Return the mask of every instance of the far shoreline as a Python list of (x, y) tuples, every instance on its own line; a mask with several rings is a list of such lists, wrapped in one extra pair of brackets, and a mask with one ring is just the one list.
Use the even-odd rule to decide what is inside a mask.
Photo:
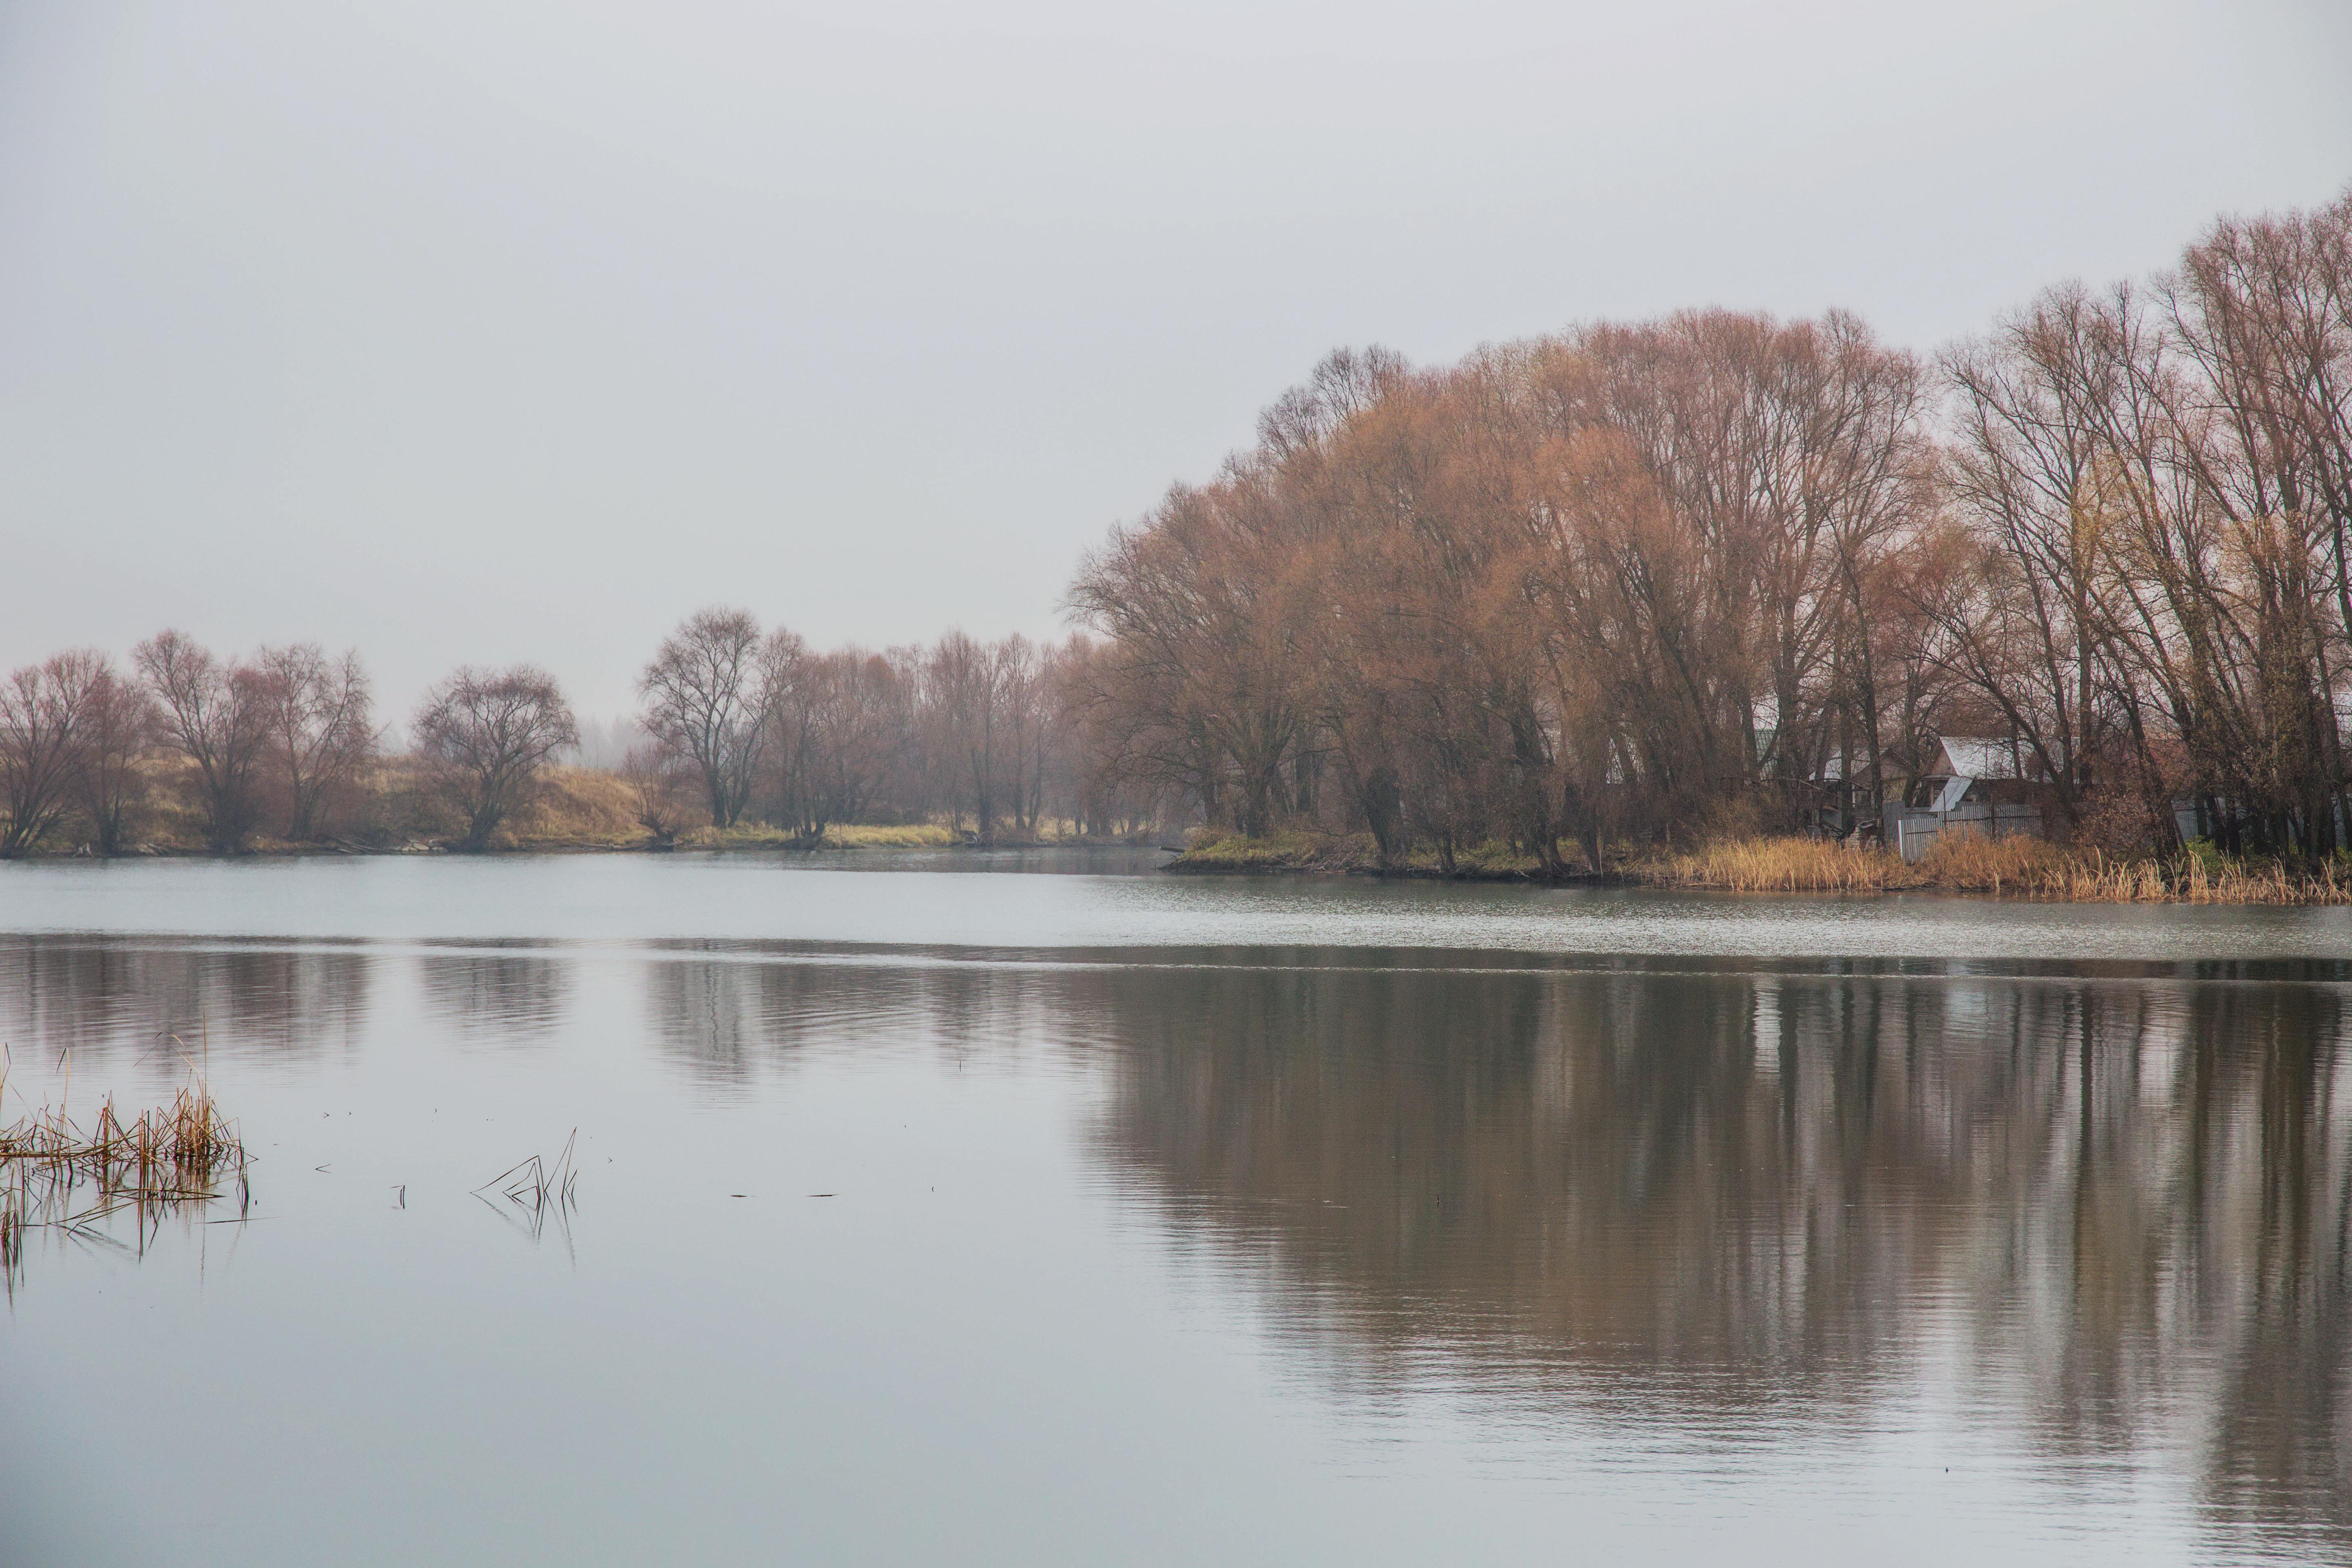
[(240, 862), (423, 858), (475, 860), (534, 856), (801, 857), (1118, 852), (1168, 857), (1148, 871), (1193, 879), (1330, 879), (1740, 894), (1843, 900), (1922, 895), (2088, 904), (2325, 906), (2352, 904), (2352, 868), (2331, 862), (2314, 868), (2224, 859), (2200, 845), (2169, 860), (2152, 856), (2113, 858), (2026, 838), (1990, 842), (1963, 838), (1912, 865), (1879, 847), (1794, 837), (1721, 840), (1687, 851), (1620, 849), (1602, 869), (1561, 861), (1548, 869), (1531, 855), (1491, 843), (1454, 854), (1450, 867), (1424, 846), (1402, 858), (1381, 858), (1369, 837), (1286, 833), (1258, 838), (1194, 828), (1184, 846), (1160, 842), (1156, 836), (981, 839), (931, 825), (846, 825), (814, 841), (776, 834), (681, 835), (677, 839), (532, 837), (471, 849), (447, 840), (377, 843), (344, 838), (305, 844), (263, 841), (236, 851), (151, 843), (109, 857), (79, 849), (43, 851), (16, 858), (25, 865), (214, 861)]

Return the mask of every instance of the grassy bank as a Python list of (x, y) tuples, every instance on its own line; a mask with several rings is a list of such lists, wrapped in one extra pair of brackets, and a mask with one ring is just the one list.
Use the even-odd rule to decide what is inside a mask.
[[(665, 837), (645, 826), (640, 791), (630, 780), (610, 772), (577, 766), (552, 766), (542, 772), (531, 800), (491, 835), (491, 851), (645, 851), (660, 847), (730, 851), (940, 849), (970, 843), (970, 836), (943, 822), (829, 825), (815, 843), (794, 832), (749, 821), (721, 831), (703, 822)], [(379, 758), (331, 804), (319, 838), (293, 841), (259, 830), (247, 835), (240, 853), (263, 858), (421, 853), (451, 850), (464, 838), (467, 824), (412, 757)], [(203, 857), (213, 855), (193, 773), (182, 759), (163, 758), (148, 763), (122, 852), (132, 856)], [(79, 824), (63, 822), (32, 847), (37, 858), (73, 858), (89, 854)], [(1023, 843), (1101, 842), (1055, 837), (1047, 824), (1047, 837)]]
[[(1433, 847), (1422, 846), (1404, 855), (1383, 860), (1370, 834), (1333, 835), (1290, 830), (1259, 838), (1204, 828), (1197, 831), (1167, 869), (1192, 874), (1253, 874), (1307, 872), (1521, 881), (1542, 877), (1544, 868), (1537, 857), (1494, 840), (1455, 850), (1451, 864)], [(1570, 849), (1569, 862), (1577, 864), (1581, 858)]]
[[(2298, 868), (2277, 863), (2231, 861), (2203, 846), (2169, 859), (2150, 856), (2121, 858), (2021, 837), (1998, 841), (1961, 835), (1947, 840), (1918, 864), (1906, 864), (1892, 851), (1791, 837), (1719, 841), (1691, 851), (1612, 857), (1608, 880), (1727, 891), (1863, 895), (1933, 890), (2078, 901), (2296, 905), (2352, 903), (2352, 863)], [(1543, 868), (1535, 857), (1495, 842), (1456, 853), (1450, 869), (1429, 847), (1383, 861), (1369, 835), (1337, 836), (1294, 830), (1257, 838), (1201, 829), (1168, 869), (1196, 874), (1324, 873), (1515, 880), (1542, 879)], [(1580, 851), (1563, 845), (1562, 859), (1572, 868), (1583, 864)]]
[(740, 824), (731, 829), (698, 828), (678, 836), (677, 847), (725, 850), (797, 849), (938, 848), (954, 846), (960, 839), (950, 829), (940, 824), (878, 825), (828, 825), (818, 842), (813, 845), (801, 836), (762, 824)]
[(1633, 863), (1627, 872), (1633, 879), (1656, 885), (1717, 889), (1732, 891), (1873, 894), (1909, 890), (1941, 890), (2074, 901), (2296, 905), (2352, 903), (2352, 868), (2331, 863), (2310, 868), (2228, 859), (2201, 846), (2170, 859), (2149, 856), (2118, 858), (2095, 850), (2077, 851), (2028, 837), (1994, 842), (1974, 835), (1948, 838), (1915, 866), (1888, 850), (1794, 837), (1730, 841)]

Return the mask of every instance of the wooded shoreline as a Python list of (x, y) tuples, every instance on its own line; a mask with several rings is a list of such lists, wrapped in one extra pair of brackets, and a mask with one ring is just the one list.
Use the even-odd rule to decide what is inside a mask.
[[(1942, 884), (2057, 896), (2329, 900), (2352, 832), (2352, 191), (2320, 209), (2217, 221), (2146, 283), (2062, 284), (1932, 357), (1895, 347), (1843, 311), (1802, 321), (1716, 310), (1575, 327), (1421, 368), (1382, 350), (1339, 351), (1264, 412), (1255, 442), (1085, 556), (1064, 605), (1079, 630), (1059, 646), (948, 631), (926, 645), (822, 649), (738, 606), (709, 605), (664, 637), (639, 677), (632, 742), (591, 752), (556, 679), (535, 665), (458, 666), (425, 693), (395, 750), (358, 653), (299, 643), (224, 655), (172, 628), (113, 656), (71, 648), (0, 679), (0, 858), (82, 845), (101, 855), (150, 844), (593, 847), (725, 841), (813, 845), (844, 822), (969, 827), (980, 842), (1200, 830), (1178, 867), (1571, 880), (1580, 871), (1691, 886), (1846, 891)], [(2064, 844), (1965, 870), (1912, 870), (1930, 839), (1962, 828)], [(1825, 859), (1768, 836), (1848, 842), (1875, 836), (1895, 850)]]
[(1405, 879), (1510, 882), (1846, 897), (1919, 892), (1984, 895), (2052, 901), (2274, 905), (2352, 905), (2352, 863), (2341, 856), (2306, 866), (2284, 859), (2231, 859), (2200, 841), (2176, 856), (2111, 857), (2099, 850), (2071, 849), (2032, 838), (1991, 841), (1972, 836), (1955, 836), (1915, 865), (1880, 847), (1803, 837), (1728, 837), (1689, 850), (1623, 847), (1598, 865), (1578, 864), (1571, 846), (1549, 868), (1536, 857), (1491, 842), (1444, 864), (1426, 847), (1409, 859), (1382, 859), (1369, 835), (1322, 837), (1294, 833), (1258, 839), (1204, 833), (1164, 869), (1194, 876), (1342, 875)]
[(1622, 851), (1599, 868), (1561, 860), (1548, 868), (1532, 856), (1494, 844), (1458, 855), (1448, 868), (1426, 847), (1409, 858), (1382, 860), (1369, 835), (1281, 834), (1260, 839), (1200, 830), (1184, 847), (1131, 837), (1097, 836), (982, 840), (933, 825), (846, 825), (812, 841), (762, 834), (700, 835), (668, 842), (654, 837), (521, 837), (476, 850), (456, 841), (253, 843), (228, 854), (194, 845), (142, 845), (103, 858), (83, 849), (51, 851), (21, 858), (41, 863), (100, 859), (244, 859), (607, 854), (794, 855), (883, 853), (1157, 849), (1172, 857), (1156, 870), (1193, 878), (1333, 877), (1848, 898), (1923, 893), (2068, 902), (2319, 906), (2352, 904), (2352, 865), (2337, 859), (2302, 868), (2280, 860), (2231, 860), (2199, 844), (2179, 858), (2109, 858), (2097, 851), (2073, 851), (2039, 840), (1953, 840), (1916, 866), (1878, 848), (1801, 838), (1727, 839), (1688, 851)]

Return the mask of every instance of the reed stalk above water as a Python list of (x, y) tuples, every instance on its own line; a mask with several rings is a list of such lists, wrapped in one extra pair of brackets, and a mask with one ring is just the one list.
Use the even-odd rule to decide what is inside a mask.
[[(109, 1095), (86, 1127), (70, 1117), (64, 1104), (41, 1109), (0, 1128), (0, 1275), (13, 1287), (29, 1232), (54, 1228), (74, 1238), (116, 1244), (96, 1227), (100, 1221), (129, 1209), (137, 1215), (142, 1248), (152, 1222), (181, 1204), (209, 1201), (235, 1190), (240, 1217), (249, 1212), (251, 1196), (247, 1150), (201, 1079), (165, 1104), (126, 1120)], [(0, 1065), (0, 1088), (5, 1088), (5, 1067)]]

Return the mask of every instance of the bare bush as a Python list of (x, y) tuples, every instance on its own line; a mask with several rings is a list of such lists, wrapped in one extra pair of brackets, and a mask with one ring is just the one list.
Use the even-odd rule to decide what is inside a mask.
[(695, 781), (689, 780), (672, 753), (656, 744), (632, 748), (619, 771), (631, 793), (636, 823), (650, 833), (658, 847), (671, 847), (691, 815), (687, 799)]

